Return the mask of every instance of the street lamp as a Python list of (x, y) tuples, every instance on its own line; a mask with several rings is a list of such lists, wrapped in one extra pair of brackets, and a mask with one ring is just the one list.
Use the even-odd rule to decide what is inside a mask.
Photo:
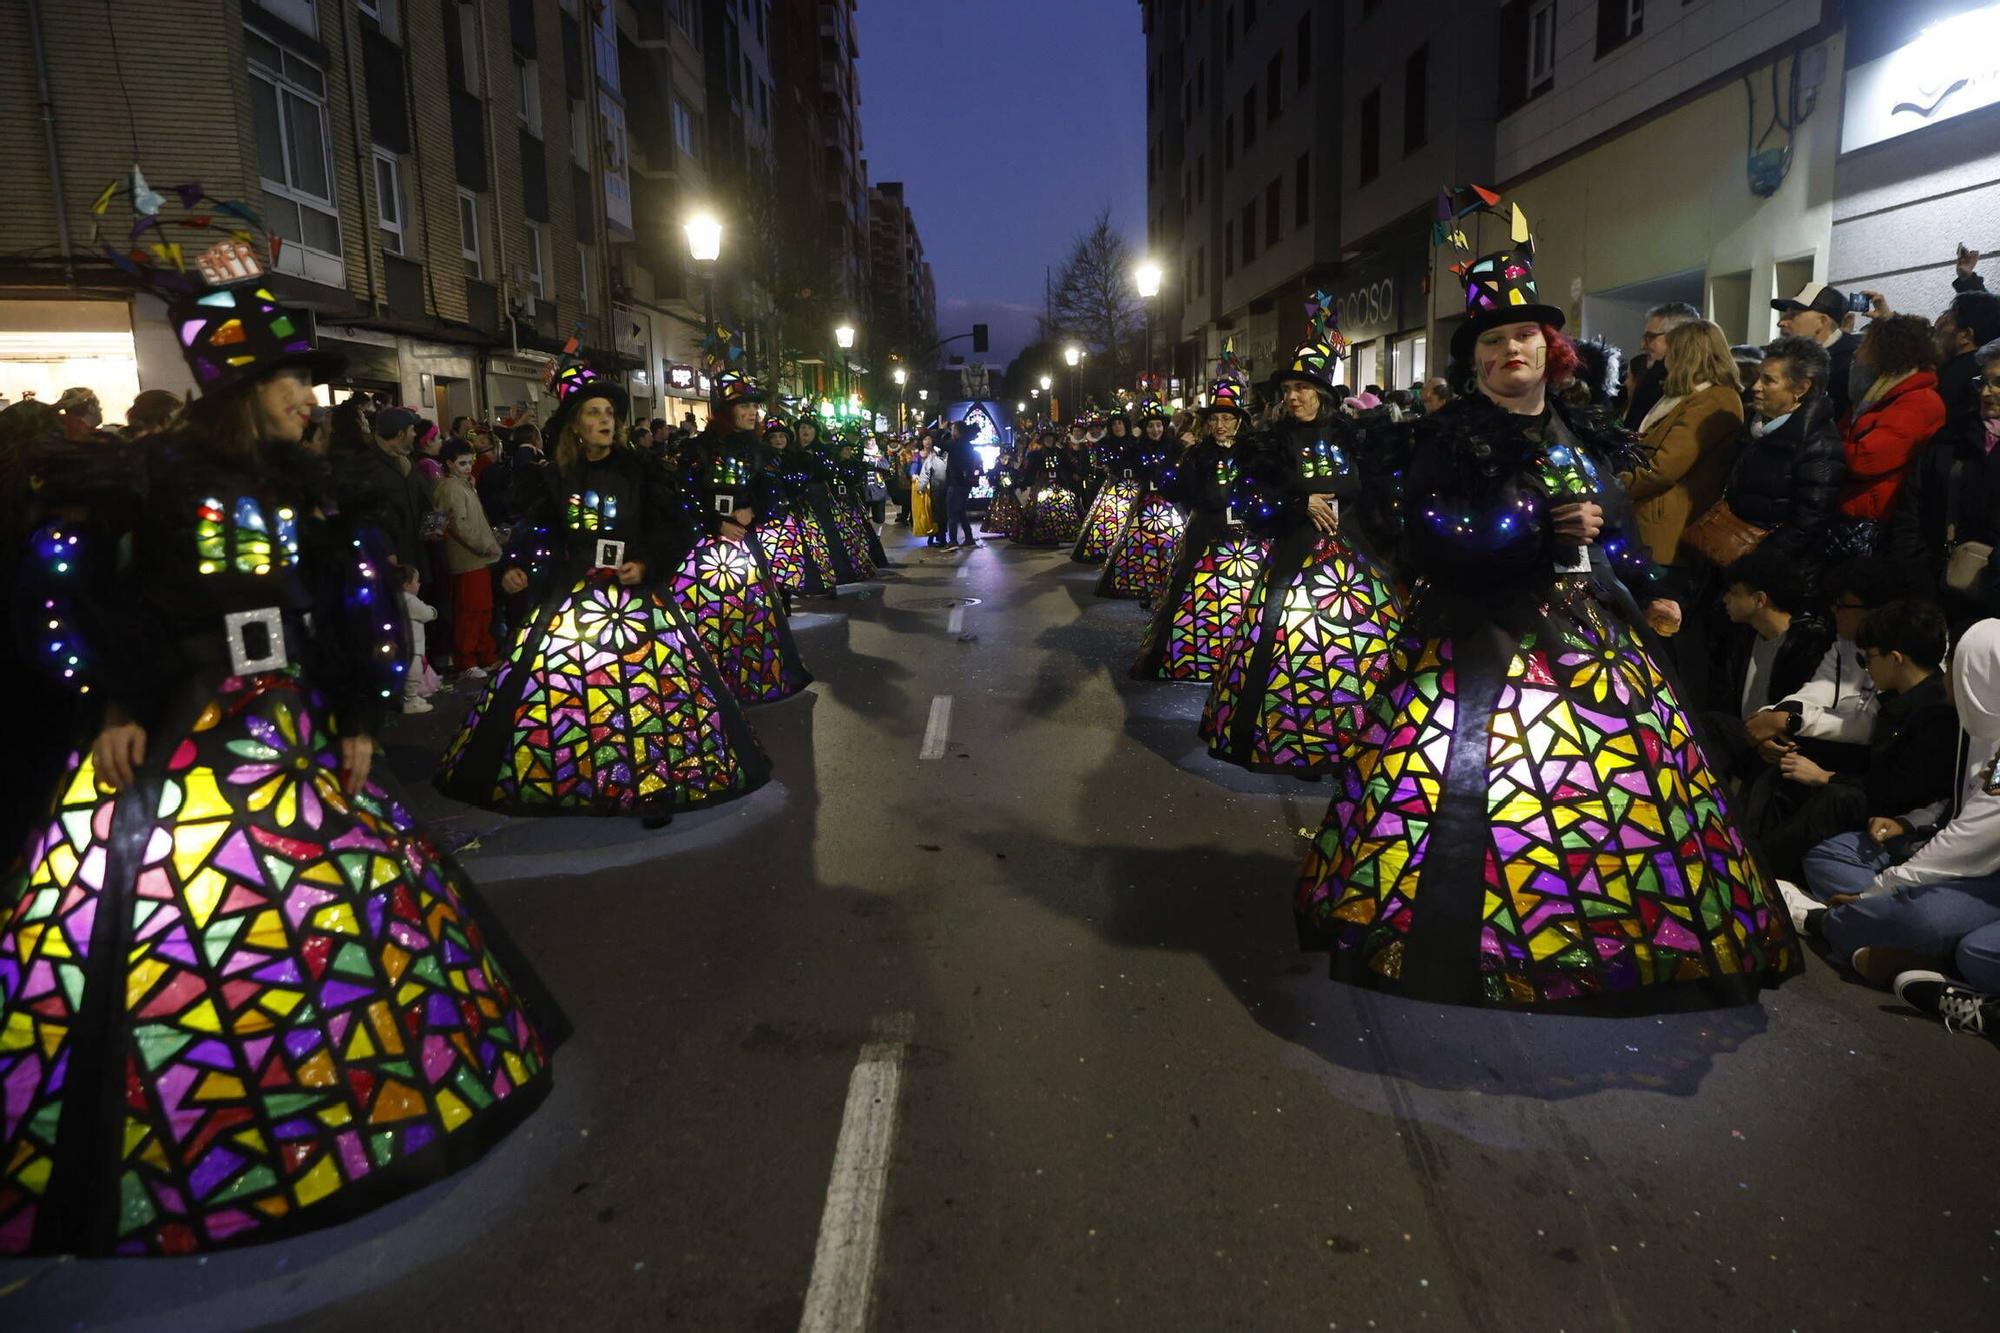
[(900, 365), (892, 370), (892, 378), (898, 390), (898, 431), (907, 430), (907, 383), (908, 377), (906, 369)]
[(1070, 412), (1072, 416), (1076, 414), (1080, 400), (1080, 364), (1084, 357), (1083, 349), (1073, 344), (1064, 349), (1064, 361), (1072, 370), (1072, 385), (1073, 395)]
[(1156, 301), (1162, 286), (1163, 272), (1158, 264), (1148, 261), (1139, 266), (1134, 276), (1138, 293), (1145, 305), (1146, 371), (1149, 383), (1153, 374), (1153, 318)]
[[(835, 328), (834, 335), (837, 348), (842, 354), (838, 359), (842, 373), (838, 379), (831, 378), (827, 387), (830, 393), (838, 393), (842, 386), (839, 380), (846, 380), (851, 373), (847, 369), (847, 358), (844, 354), (853, 348), (856, 335), (852, 325), (843, 323)], [(851, 382), (847, 387), (851, 388)]]
[(711, 335), (715, 327), (715, 300), (716, 270), (722, 242), (723, 227), (720, 221), (710, 214), (702, 213), (691, 218), (683, 225), (691, 258), (703, 267), (705, 286), (705, 319), (702, 337), (704, 341)]

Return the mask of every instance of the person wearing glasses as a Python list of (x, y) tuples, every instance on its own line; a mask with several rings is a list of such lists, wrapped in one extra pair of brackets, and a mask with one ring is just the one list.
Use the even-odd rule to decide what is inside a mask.
[(1666, 335), (1678, 326), (1702, 318), (1701, 311), (1686, 302), (1673, 301), (1657, 305), (1648, 310), (1642, 338), (1642, 354), (1647, 368), (1629, 391), (1623, 424), (1638, 433), (1647, 415), (1666, 392)]

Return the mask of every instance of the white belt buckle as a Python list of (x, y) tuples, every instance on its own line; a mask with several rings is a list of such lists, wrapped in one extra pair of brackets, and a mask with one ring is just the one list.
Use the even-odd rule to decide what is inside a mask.
[(1569, 562), (1558, 561), (1555, 565), (1556, 572), (1562, 574), (1587, 574), (1592, 570), (1588, 547), (1578, 547), (1576, 556)]
[[(234, 675), (246, 676), (283, 669), (289, 663), (281, 610), (273, 607), (224, 614), (224, 626), (231, 670)], [(254, 656), (248, 633), (252, 627), (262, 628), (264, 639), (262, 654)]]
[(1241, 521), (1233, 504), (1225, 507), (1225, 521), (1228, 526), (1238, 526)]
[(1129, 481), (1134, 478), (1134, 473), (1133, 469), (1127, 468), (1123, 470), (1122, 476), (1123, 480)]
[(624, 564), (626, 543), (622, 540), (610, 539), (599, 539), (596, 543), (596, 564), (597, 568), (616, 569)]
[(727, 494), (717, 494), (713, 501), (716, 514), (726, 517), (733, 516), (736, 508), (733, 495)]

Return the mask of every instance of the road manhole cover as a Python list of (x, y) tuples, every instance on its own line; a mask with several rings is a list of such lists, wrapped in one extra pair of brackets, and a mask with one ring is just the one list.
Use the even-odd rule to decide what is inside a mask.
[(934, 598), (915, 599), (902, 605), (904, 609), (954, 609), (982, 604), (982, 599), (974, 597)]

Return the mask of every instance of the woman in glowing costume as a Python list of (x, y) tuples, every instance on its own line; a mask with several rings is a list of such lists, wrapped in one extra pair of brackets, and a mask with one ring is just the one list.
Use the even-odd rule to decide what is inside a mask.
[[(314, 401), (311, 386), (341, 360), (313, 349), (304, 315), (276, 304), (246, 246), (202, 270), (247, 281), (180, 292), (169, 311), (202, 394), (186, 429), (136, 445), (122, 498), (36, 535), (38, 653), (101, 717), (94, 742), (70, 761), (45, 824), (0, 894), (0, 1253), (183, 1254), (280, 1237), (345, 1220), (467, 1165), (524, 1118), (547, 1092), (565, 1021), (501, 933), (465, 875), (370, 778), (375, 728), (401, 693), (400, 605), (376, 543), (328, 514), (325, 462), (299, 447)], [(94, 441), (106, 463), (121, 441)]]
[(767, 423), (763, 437), (762, 465), (769, 476), (770, 513), (753, 535), (789, 608), (791, 596), (826, 597), (836, 596), (837, 573), (833, 566), (831, 549), (806, 497), (811, 481), (809, 469), (803, 468), (804, 457), (792, 449), (793, 433), (789, 424), (775, 415)]
[(681, 500), (658, 465), (620, 441), (626, 391), (578, 364), (565, 369), (556, 385), (562, 399), (548, 429), (556, 444), (546, 489), (517, 528), (513, 553), (502, 564), (502, 588), (510, 594), (533, 586), (538, 605), (439, 764), (437, 786), (456, 800), (514, 813), (637, 815), (651, 828), (666, 824), (676, 810), (735, 799), (768, 780), (769, 763), (701, 640), (664, 587), (693, 543), (694, 533)]
[(1687, 715), (1649, 645), (1647, 626), (1674, 629), (1680, 612), (1657, 595), (1659, 572), (1630, 541), (1614, 476), (1631, 438), (1590, 411), (1564, 405), (1555, 393), (1576, 365), (1559, 309), (1538, 303), (1525, 220), (1514, 210), (1514, 248), (1463, 265), (1471, 317), (1452, 339), (1458, 400), (1418, 425), (1405, 478), (1403, 572), (1414, 584), (1403, 636), (1297, 887), (1301, 940), (1330, 951), (1334, 977), (1442, 1002), (1519, 1007), (1580, 1001), (1625, 1010), (1746, 1000), (1799, 965), (1799, 948), (1785, 911), (1729, 821), (1721, 785), (1697, 746)]
[(1247, 531), (1230, 502), (1240, 470), (1234, 440), (1247, 418), (1243, 409), (1244, 385), (1227, 374), (1213, 384), (1210, 403), (1202, 409), (1207, 437), (1187, 450), (1162, 478), (1161, 493), (1187, 510), (1188, 517), (1171, 576), (1154, 606), (1154, 615), (1130, 674), (1135, 678), (1207, 683), (1212, 680), (1237, 630), (1268, 553), (1268, 541)]
[(1124, 529), (1142, 489), (1140, 478), (1139, 439), (1132, 434), (1130, 420), (1121, 411), (1107, 418), (1105, 435), (1092, 449), (1097, 465), (1095, 471), (1102, 474), (1102, 482), (1089, 506), (1070, 558), (1079, 563), (1096, 564), (1105, 560)]
[(775, 491), (762, 461), (755, 431), (762, 392), (752, 380), (732, 370), (715, 373), (711, 430), (690, 444), (681, 468), (690, 511), (701, 515), (708, 532), (687, 553), (675, 582), (676, 596), (739, 702), (768, 703), (791, 697), (812, 682), (800, 660), (780, 595), (754, 541), (752, 529), (770, 520)]
[[(1395, 534), (1371, 522), (1363, 493), (1359, 430), (1338, 410), (1332, 378), (1345, 343), (1331, 325), (1330, 299), (1321, 294), (1308, 309), (1314, 333), (1273, 378), (1269, 390), (1280, 419), (1248, 445), (1236, 502), (1252, 531), (1273, 539), (1272, 554), (1215, 681), (1199, 730), (1214, 756), (1255, 770), (1317, 777), (1341, 762), (1363, 725), (1365, 704), (1387, 672), (1401, 607), (1378, 555)], [(1367, 478), (1376, 497), (1387, 494), (1394, 481), (1384, 468)]]
[(1151, 600), (1167, 582), (1187, 519), (1181, 509), (1159, 491), (1160, 478), (1181, 445), (1168, 434), (1170, 419), (1158, 401), (1149, 401), (1142, 410), (1140, 433), (1135, 442), (1133, 471), (1139, 488), (1128, 518), (1113, 544), (1095, 594), (1106, 598)]
[(1081, 476), (1052, 430), (1045, 430), (1024, 464), (1021, 479), (1032, 494), (1023, 507), (1020, 543), (1031, 546), (1070, 546), (1078, 538), (1081, 522), (1080, 492)]

